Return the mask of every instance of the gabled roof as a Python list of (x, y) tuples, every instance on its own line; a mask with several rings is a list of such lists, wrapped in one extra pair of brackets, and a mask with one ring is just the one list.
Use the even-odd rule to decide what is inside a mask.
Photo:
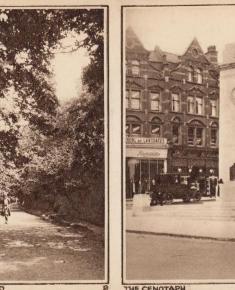
[(203, 63), (207, 63), (208, 64), (210, 63), (206, 56), (205, 55), (197, 39), (198, 38), (194, 38), (186, 50), (186, 51), (182, 56), (182, 58), (187, 58), (194, 59)]
[(161, 62), (165, 61), (173, 63), (179, 63), (180, 61), (180, 59), (178, 55), (164, 51), (162, 51), (157, 45), (154, 50), (150, 52), (149, 59), (150, 61), (155, 62)]
[(129, 26), (126, 30), (126, 49), (132, 49), (140, 51), (147, 52), (147, 50), (146, 50), (141, 42), (132, 28)]

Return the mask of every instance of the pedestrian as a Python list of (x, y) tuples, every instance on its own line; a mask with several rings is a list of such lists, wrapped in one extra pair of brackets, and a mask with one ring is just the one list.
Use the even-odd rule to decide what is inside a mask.
[(10, 199), (7, 194), (8, 193), (4, 193), (3, 198), (3, 202), (2, 209), (3, 215), (5, 218), (5, 224), (9, 223), (8, 222), (8, 216), (12, 215), (11, 214), (10, 207)]

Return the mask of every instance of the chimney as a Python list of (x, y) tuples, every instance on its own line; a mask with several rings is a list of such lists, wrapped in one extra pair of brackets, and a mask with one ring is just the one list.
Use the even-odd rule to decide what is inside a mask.
[(209, 46), (206, 53), (205, 54), (207, 58), (212, 64), (217, 65), (218, 65), (218, 52), (216, 50), (216, 46), (214, 45), (210, 46)]

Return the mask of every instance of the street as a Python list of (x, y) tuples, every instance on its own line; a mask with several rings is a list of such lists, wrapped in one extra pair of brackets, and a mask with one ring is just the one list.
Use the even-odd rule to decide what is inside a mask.
[(37, 217), (21, 211), (16, 210), (12, 212), (8, 225), (4, 224), (4, 219), (0, 216), (0, 228), (1, 234), (0, 255), (1, 259), (0, 264), (0, 281), (18, 281), (22, 280), (27, 281), (39, 281), (48, 280), (53, 281), (60, 280), (100, 280), (104, 279), (104, 254), (103, 235), (84, 229), (77, 230), (52, 224)]
[(235, 242), (230, 242), (206, 240), (186, 238), (172, 237), (154, 235), (126, 233), (127, 245), (126, 250), (127, 254), (126, 258), (127, 262), (126, 269), (126, 278), (129, 280), (159, 280), (163, 279), (167, 280), (174, 279), (181, 280), (194, 279), (208, 279), (212, 280), (219, 279), (234, 279), (235, 275)]

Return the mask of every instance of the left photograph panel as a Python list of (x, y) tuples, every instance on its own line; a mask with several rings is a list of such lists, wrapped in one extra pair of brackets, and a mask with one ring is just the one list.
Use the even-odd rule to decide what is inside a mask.
[(108, 217), (108, 151), (108, 129), (109, 125), (108, 114), (108, 6), (76, 6), (74, 7), (56, 6), (50, 7), (0, 7), (0, 81), (1, 85), (0, 102), (0, 205), (1, 212), (0, 223), (1, 238), (0, 245), (0, 283), (26, 284), (59, 283), (85, 284), (108, 283), (109, 278), (108, 235), (109, 222)]

